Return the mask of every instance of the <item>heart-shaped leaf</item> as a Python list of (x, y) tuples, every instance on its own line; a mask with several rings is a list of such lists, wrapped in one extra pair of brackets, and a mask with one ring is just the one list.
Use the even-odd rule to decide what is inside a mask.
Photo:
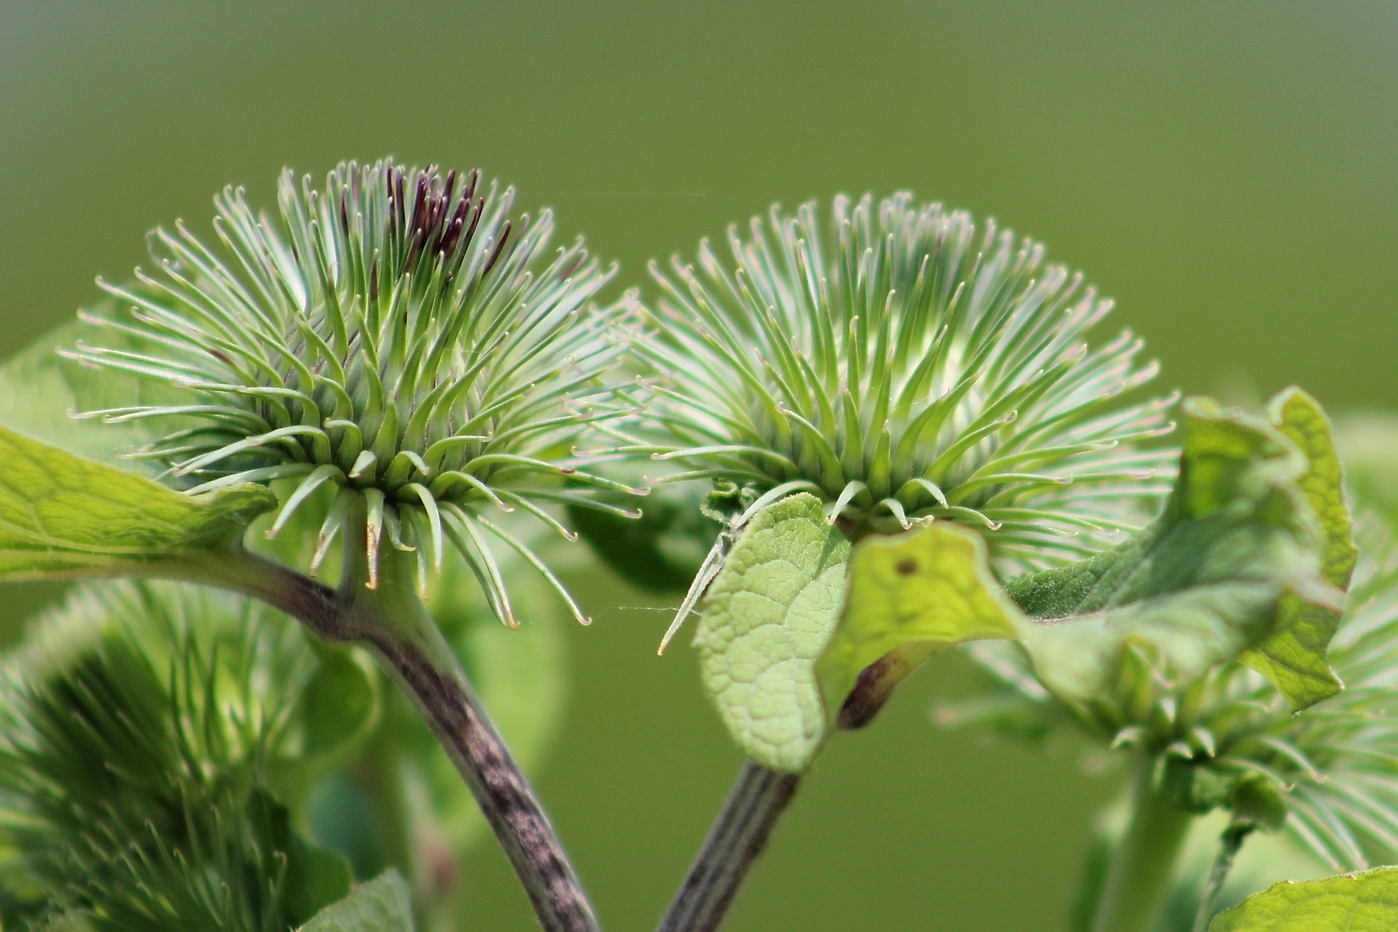
[(846, 565), (851, 547), (845, 537), (826, 522), (820, 500), (804, 493), (781, 500), (760, 511), (742, 531), (705, 597), (695, 636), (703, 685), (736, 743), (753, 760), (779, 772), (801, 772), (810, 765), (825, 738), (827, 720), (813, 665), (837, 623), (844, 598)]

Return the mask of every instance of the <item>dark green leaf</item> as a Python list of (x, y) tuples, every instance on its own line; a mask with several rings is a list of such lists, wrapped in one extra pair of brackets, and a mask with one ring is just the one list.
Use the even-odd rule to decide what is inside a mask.
[(643, 498), (607, 492), (605, 499), (620, 508), (640, 510), (640, 518), (634, 518), (571, 504), (568, 508), (569, 523), (608, 566), (631, 584), (643, 590), (659, 592), (684, 592), (696, 574), (721, 526), (702, 513), (703, 491), (699, 483), (659, 486)]

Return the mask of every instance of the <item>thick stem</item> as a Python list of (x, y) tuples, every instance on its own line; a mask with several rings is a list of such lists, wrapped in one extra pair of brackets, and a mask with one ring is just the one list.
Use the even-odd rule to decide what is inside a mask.
[(459, 664), (415, 590), (408, 568), (394, 563), (407, 557), (390, 551), (384, 552), (378, 588), (371, 590), (363, 586), (363, 574), (355, 572), (354, 541), (346, 541), (350, 567), (339, 594), (293, 571), (237, 548), (171, 575), (250, 594), (288, 612), (317, 634), (331, 640), (361, 642), (371, 647), (415, 704), (471, 790), (529, 896), (541, 926), (548, 932), (597, 932), (599, 924), (557, 836), (536, 795), (482, 707)]
[(1151, 932), (1158, 920), (1181, 849), (1193, 817), (1162, 799), (1151, 787), (1149, 760), (1143, 760), (1136, 777), (1131, 820), (1113, 855), (1091, 932)]
[(658, 932), (711, 932), (719, 927), (741, 884), (767, 843), (778, 819), (790, 803), (800, 781), (800, 775), (778, 772), (749, 761), (744, 766), (722, 811), (659, 927)]

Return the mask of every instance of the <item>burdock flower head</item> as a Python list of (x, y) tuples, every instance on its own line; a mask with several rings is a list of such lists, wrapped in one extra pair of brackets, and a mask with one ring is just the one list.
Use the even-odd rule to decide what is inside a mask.
[(918, 517), (956, 520), (984, 529), (994, 557), (1008, 568), (1034, 567), (1101, 548), (1101, 536), (1130, 524), (1139, 495), (1165, 491), (1171, 453), (1136, 447), (1136, 442), (1169, 431), (1163, 412), (1174, 399), (1111, 401), (1152, 379), (1156, 366), (1136, 362), (1142, 342), (1128, 333), (1093, 348), (1085, 335), (1113, 307), (1077, 275), (1045, 262), (1043, 247), (986, 222), (980, 231), (967, 214), (916, 203), (903, 192), (885, 200), (836, 198), (829, 222), (809, 203), (790, 215), (773, 206), (768, 219), (754, 218), (746, 236), (730, 228), (728, 261), (703, 242), (696, 267), (675, 257), (668, 272), (652, 268), (664, 295), (654, 316), (659, 333), (636, 346), (657, 370), (655, 417), (669, 435), (650, 449), (693, 468), (670, 478), (727, 480), (759, 493), (752, 509), (794, 492), (811, 492), (826, 501), (828, 518), (855, 533), (904, 527)]
[(568, 536), (544, 506), (572, 502), (597, 505), (588, 492), (615, 484), (577, 468), (570, 446), (581, 429), (620, 412), (614, 392), (601, 380), (617, 354), (605, 331), (621, 306), (598, 308), (588, 303), (610, 276), (578, 241), (547, 257), (552, 214), (510, 216), (515, 192), (483, 184), (480, 175), (402, 167), (387, 159), (371, 165), (344, 163), (330, 173), (322, 190), (286, 171), (280, 182), (277, 216), (254, 213), (241, 189), (226, 189), (216, 200), (218, 246), (204, 244), (182, 226), (152, 233), (153, 272), (138, 272), (139, 286), (104, 288), (132, 306), (131, 320), (91, 318), (115, 336), (106, 347), (80, 344), (71, 357), (167, 385), (157, 403), (91, 412), (110, 420), (161, 419), (171, 430), (141, 453), (203, 489), (243, 481), (272, 482), (288, 490), (269, 534), (276, 534), (307, 501), (327, 501), (311, 569), (315, 570), (342, 531), (364, 541), (365, 577), (374, 588), (386, 547), (417, 554), (420, 587), (450, 541), (466, 557), (500, 618), (511, 621), (509, 601), (487, 537), (501, 539), (548, 575), (533, 552), (486, 516), (487, 507), (528, 512)]

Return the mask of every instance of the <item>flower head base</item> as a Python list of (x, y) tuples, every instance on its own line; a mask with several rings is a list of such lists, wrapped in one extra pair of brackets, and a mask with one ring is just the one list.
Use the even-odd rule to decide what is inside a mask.
[(405, 168), (387, 160), (370, 165), (345, 163), (329, 174), (323, 191), (287, 171), (280, 180), (278, 217), (254, 214), (240, 189), (226, 189), (216, 200), (219, 249), (204, 245), (182, 226), (151, 235), (157, 271), (138, 275), (142, 288), (103, 287), (134, 305), (132, 324), (95, 318), (94, 323), (123, 332), (120, 349), (83, 345), (68, 354), (85, 363), (124, 371), (180, 389), (188, 398), (89, 413), (114, 421), (160, 418), (177, 427), (138, 455), (162, 462), (172, 477), (190, 477), (204, 488), (241, 481), (295, 480), (269, 533), (274, 535), (322, 486), (340, 489), (321, 525), (313, 570), (350, 521), (364, 528), (368, 583), (376, 586), (382, 546), (417, 552), (420, 588), (430, 565), (439, 567), (447, 539), (467, 556), (502, 619), (511, 620), (508, 598), (485, 537), (487, 531), (520, 551), (547, 575), (538, 558), (481, 513), (481, 505), (523, 509), (569, 535), (541, 506), (551, 502), (590, 502), (588, 490), (616, 484), (577, 469), (569, 445), (589, 423), (617, 415), (616, 395), (600, 381), (617, 354), (604, 332), (616, 310), (587, 304), (611, 275), (577, 242), (544, 258), (553, 225), (550, 212), (510, 218), (514, 194), (481, 184), (480, 175)]
[(796, 491), (810, 491), (826, 500), (829, 518), (858, 528), (927, 516), (962, 521), (988, 530), (993, 554), (1018, 566), (1044, 566), (1046, 549), (1074, 555), (1101, 547), (1096, 537), (1130, 523), (1128, 501), (1165, 489), (1170, 452), (1136, 449), (1133, 442), (1169, 431), (1163, 412), (1173, 398), (1115, 406), (1103, 403), (1152, 379), (1156, 367), (1135, 363), (1142, 343), (1128, 334), (1094, 349), (1082, 337), (1112, 306), (1062, 267), (1044, 264), (1044, 248), (987, 223), (980, 235), (969, 215), (915, 202), (904, 192), (886, 200), (836, 198), (832, 223), (822, 224), (813, 203), (790, 216), (773, 206), (767, 221), (754, 217), (747, 238), (730, 229), (731, 264), (702, 243), (697, 270), (676, 257), (670, 273), (651, 269), (664, 293), (656, 319), (661, 335), (637, 346), (659, 372), (657, 416), (673, 440), (650, 448), (661, 458), (681, 460), (695, 468), (672, 478), (726, 479), (759, 490), (758, 505)]

